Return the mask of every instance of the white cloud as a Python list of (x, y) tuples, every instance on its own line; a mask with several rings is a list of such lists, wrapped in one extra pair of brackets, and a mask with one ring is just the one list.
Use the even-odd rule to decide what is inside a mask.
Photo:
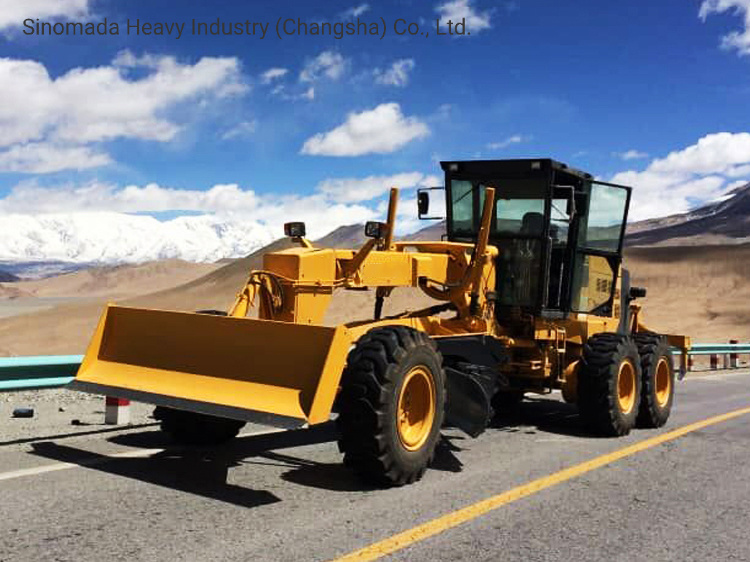
[[(489, 11), (481, 12), (476, 11), (472, 5), (472, 0), (451, 0), (436, 7), (440, 19), (442, 24), (447, 24), (449, 19), (455, 24), (465, 18), (466, 22), (466, 31), (473, 34), (483, 30), (491, 28), (491, 16)], [(458, 34), (453, 37), (461, 37)]]
[(722, 48), (729, 50), (736, 49), (741, 56), (746, 55), (750, 55), (750, 0), (703, 0), (700, 9), (699, 16), (704, 22), (709, 15), (723, 13), (731, 10), (736, 14), (741, 16), (743, 20), (743, 29), (740, 31), (733, 31), (722, 37)]
[(314, 82), (323, 77), (333, 80), (339, 79), (343, 74), (346, 69), (347, 61), (342, 55), (333, 51), (324, 51), (313, 59), (308, 61), (301, 72), (299, 78), (301, 82)]
[(725, 175), (730, 178), (743, 177), (750, 177), (750, 165), (738, 165), (726, 170)]
[(224, 140), (232, 140), (240, 138), (246, 138), (252, 135), (257, 130), (257, 120), (254, 119), (249, 121), (244, 121), (239, 123), (222, 134), (221, 139)]
[(46, 143), (28, 143), (16, 145), (5, 151), (0, 151), (0, 172), (16, 172), (42, 174), (55, 172), (63, 170), (81, 170), (99, 167), (113, 163), (108, 154), (86, 146), (62, 146)]
[(413, 59), (398, 59), (390, 67), (385, 70), (377, 69), (374, 72), (375, 80), (378, 84), (395, 86), (399, 87), (403, 87), (408, 84), (410, 72), (415, 68), (415, 62)]
[(3, 0), (0, 9), (0, 30), (22, 26), (24, 20), (29, 18), (36, 19), (71, 19), (85, 17), (88, 13), (89, 0)]
[(264, 84), (269, 84), (275, 80), (279, 79), (285, 76), (289, 71), (285, 68), (274, 67), (267, 70), (261, 74), (261, 82)]
[(528, 141), (530, 137), (528, 137), (521, 135), (514, 135), (509, 137), (502, 141), (490, 143), (486, 145), (488, 149), (493, 150), (499, 150), (507, 148), (512, 145), (522, 143)]
[(664, 173), (683, 173), (692, 174), (725, 173), (735, 166), (750, 163), (750, 132), (736, 133), (721, 132), (707, 135), (699, 140), (696, 144), (680, 151), (673, 152), (663, 159), (654, 160), (650, 166), (654, 171)]
[(393, 152), (414, 140), (427, 136), (430, 132), (428, 126), (417, 118), (404, 116), (398, 103), (386, 103), (360, 113), (350, 113), (343, 124), (328, 132), (318, 134), (308, 139), (304, 144), (301, 151), (304, 154), (334, 156), (357, 156), (372, 153), (384, 154)]
[(133, 185), (122, 188), (112, 184), (95, 181), (82, 185), (64, 185), (50, 188), (41, 186), (34, 182), (24, 182), (14, 187), (6, 197), (0, 200), (0, 213), (27, 213), (32, 214), (104, 211), (134, 213), (143, 212), (184, 211), (199, 211), (209, 213), (250, 213), (256, 211), (260, 204), (260, 199), (253, 190), (242, 190), (237, 184), (217, 185), (205, 191), (176, 189), (151, 183), (142, 187)]
[(75, 216), (84, 213), (124, 213), (195, 212), (225, 220), (255, 223), (281, 236), (283, 223), (293, 219), (306, 221), (311, 238), (317, 238), (341, 226), (385, 217), (384, 197), (391, 186), (402, 188), (403, 203), (399, 216), (417, 216), (403, 193), (416, 187), (439, 185), (441, 178), (417, 172), (406, 172), (388, 176), (374, 176), (359, 178), (332, 178), (321, 181), (312, 194), (300, 196), (272, 194), (262, 195), (251, 189), (244, 189), (236, 184), (216, 185), (204, 191), (165, 187), (154, 183), (143, 186), (132, 185), (123, 187), (108, 183), (93, 181), (82, 185), (71, 184), (48, 187), (29, 181), (18, 184), (4, 198), (0, 198), (0, 214), (4, 217), (18, 215), (42, 217), (46, 215)]
[[(79, 148), (83, 145), (124, 138), (165, 142), (174, 139), (182, 128), (165, 114), (183, 102), (209, 97), (219, 98), (244, 93), (245, 89), (237, 58), (203, 58), (194, 64), (182, 64), (172, 57), (147, 55), (137, 57), (127, 50), (117, 55), (112, 65), (89, 68), (75, 68), (53, 79), (44, 65), (36, 61), (0, 58), (0, 142), (0, 147), (8, 147), (15, 154), (41, 149), (23, 148), (26, 143), (42, 143), (55, 146), (56, 150)], [(75, 162), (80, 163), (83, 152), (79, 151)]]
[(734, 133), (721, 132), (707, 135), (694, 144), (681, 150), (672, 152), (663, 158), (654, 159), (643, 171), (627, 171), (619, 173), (611, 178), (612, 182), (634, 187), (631, 209), (631, 220), (639, 220), (685, 212), (698, 205), (721, 196), (732, 186), (740, 184), (739, 176), (746, 175), (746, 179), (750, 179), (750, 133)]
[(362, 15), (370, 10), (370, 5), (364, 2), (363, 4), (350, 8), (341, 13), (341, 19), (354, 19)]
[(627, 151), (621, 152), (614, 152), (613, 155), (623, 160), (627, 161), (647, 158), (649, 155), (648, 153), (640, 151), (633, 149)]
[(415, 172), (385, 176), (370, 176), (363, 178), (343, 178), (327, 179), (317, 184), (317, 190), (326, 195), (332, 200), (344, 203), (369, 201), (387, 193), (391, 187), (397, 187), (403, 190), (425, 186), (434, 180), (434, 176), (428, 176)]

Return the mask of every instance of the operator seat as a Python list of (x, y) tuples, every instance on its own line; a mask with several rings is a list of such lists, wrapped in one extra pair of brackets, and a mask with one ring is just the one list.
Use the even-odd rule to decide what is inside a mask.
[(528, 212), (523, 215), (520, 229), (520, 233), (526, 235), (536, 235), (538, 236), (542, 234), (544, 226), (544, 214), (537, 212)]
[(506, 242), (505, 250), (500, 252), (498, 263), (498, 285), (502, 304), (514, 306), (530, 306), (534, 302), (537, 292), (540, 269), (539, 241), (544, 225), (544, 214), (536, 212), (528, 212), (523, 215), (518, 233), (520, 237), (511, 239)]

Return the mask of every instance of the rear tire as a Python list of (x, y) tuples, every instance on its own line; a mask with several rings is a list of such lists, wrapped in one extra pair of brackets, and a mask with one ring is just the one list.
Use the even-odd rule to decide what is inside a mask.
[(154, 411), (153, 417), (161, 422), (161, 428), (175, 443), (185, 445), (216, 445), (224, 443), (236, 437), (246, 422), (198, 413), (179, 410), (161, 406), (157, 406)]
[(620, 436), (628, 434), (635, 425), (639, 409), (642, 380), (640, 358), (636, 345), (632, 338), (626, 335), (610, 333), (601, 333), (591, 337), (585, 345), (578, 375), (578, 399), (579, 411), (589, 428), (597, 434), (604, 436)]
[(338, 412), (337, 425), (340, 433), (339, 448), (344, 454), (344, 464), (369, 483), (381, 486), (398, 486), (411, 483), (421, 478), (432, 459), (439, 439), (444, 416), (445, 394), (445, 376), (442, 366), (442, 358), (433, 340), (424, 333), (405, 327), (393, 326), (372, 329), (361, 338), (349, 355), (342, 379), (342, 387), (337, 400)]
[(672, 356), (666, 337), (653, 333), (635, 334), (634, 339), (639, 351), (642, 374), (642, 390), (638, 416), (636, 422), (637, 427), (644, 428), (655, 428), (662, 427), (667, 421), (670, 415), (673, 402), (675, 376)]

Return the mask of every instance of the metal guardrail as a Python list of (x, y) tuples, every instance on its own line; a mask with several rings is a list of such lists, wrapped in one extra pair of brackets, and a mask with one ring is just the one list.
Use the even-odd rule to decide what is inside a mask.
[[(15, 357), (0, 358), (0, 392), (8, 391), (63, 387), (72, 381), (83, 359), (83, 355)], [(730, 344), (709, 343), (705, 344), (694, 344), (688, 354), (689, 356), (698, 355), (710, 355), (714, 356), (727, 355), (750, 355), (750, 343), (744, 344)], [(677, 349), (672, 353), (680, 353)]]
[(691, 355), (710, 355), (714, 354), (718, 355), (725, 354), (750, 354), (750, 344), (722, 344), (710, 343), (708, 344), (693, 344), (688, 354)]
[(0, 358), (0, 392), (7, 391), (63, 387), (72, 381), (83, 359), (83, 355), (69, 355), (64, 356), (11, 357)]

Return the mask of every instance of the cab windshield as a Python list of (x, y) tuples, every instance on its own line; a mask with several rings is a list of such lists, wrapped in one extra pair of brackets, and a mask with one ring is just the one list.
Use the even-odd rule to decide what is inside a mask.
[(478, 231), (484, 197), (484, 192), (487, 185), (491, 185), (496, 188), (496, 214), (493, 230), (494, 235), (500, 237), (512, 237), (521, 236), (538, 237), (542, 235), (544, 224), (546, 185), (543, 180), (535, 178), (515, 179), (480, 182), (463, 179), (451, 179), (451, 196), (452, 236), (460, 238), (474, 238)]

